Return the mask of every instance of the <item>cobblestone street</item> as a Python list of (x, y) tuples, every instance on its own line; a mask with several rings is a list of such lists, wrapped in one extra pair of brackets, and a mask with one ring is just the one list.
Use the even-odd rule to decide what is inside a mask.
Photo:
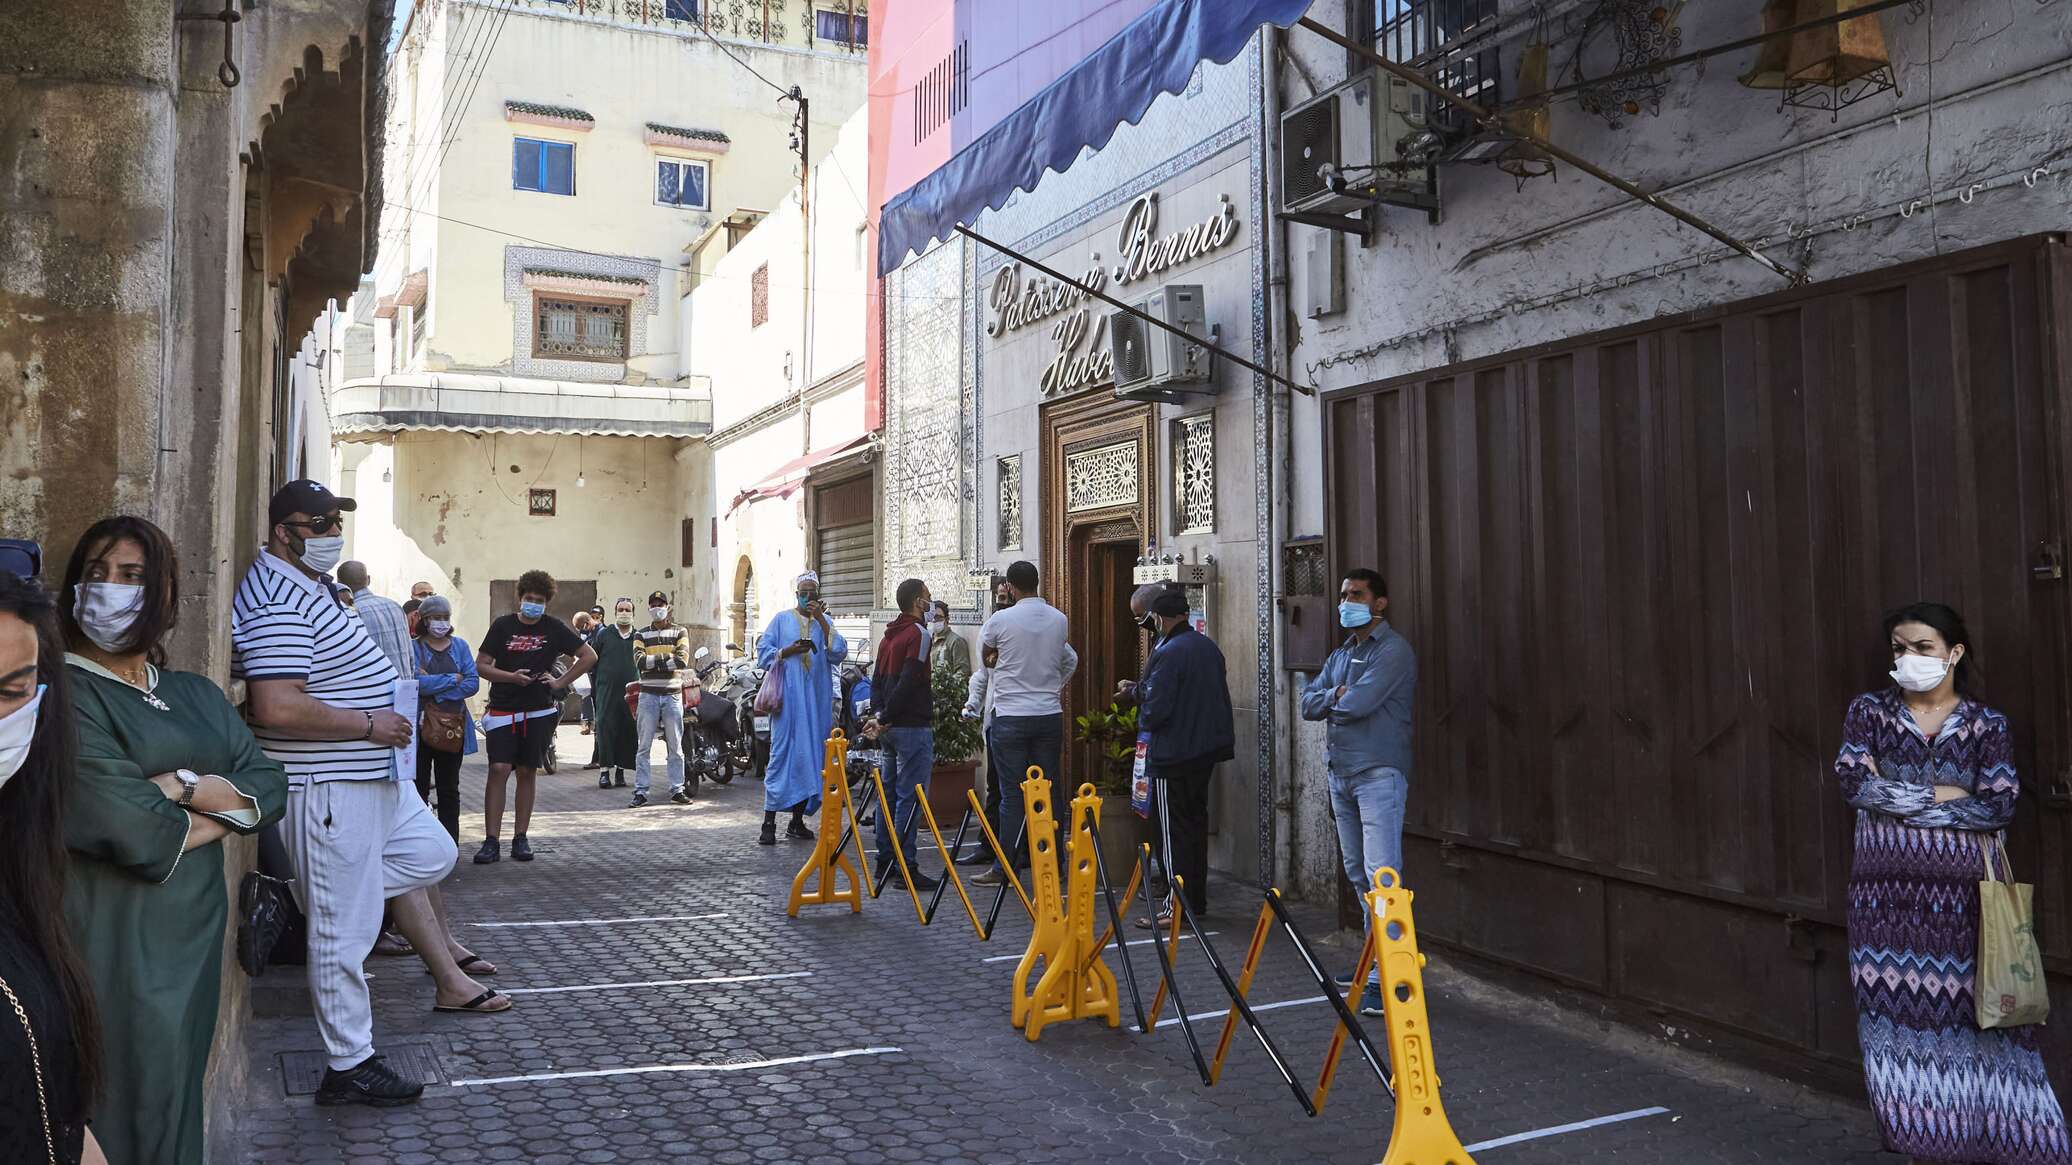
[[(626, 809), (627, 790), (598, 790), (593, 773), (570, 767), (542, 780), (532, 863), (468, 864), (480, 834), (481, 763), (464, 770), (463, 860), (447, 891), (461, 939), (495, 963), (517, 1006), (503, 1016), (433, 1015), (429, 982), (414, 959), (373, 959), (378, 1045), (393, 1060), (427, 1049), (433, 1085), (414, 1109), (321, 1109), (289, 1092), (294, 1068), (320, 1047), (299, 969), (276, 967), (255, 984), (256, 1020), (242, 1161), (415, 1165), (469, 1161), (594, 1162), (920, 1161), (1377, 1162), (1385, 1151), (1393, 1109), (1369, 1071), (1349, 1052), (1322, 1115), (1307, 1119), (1256, 1042), (1240, 1032), (1219, 1086), (1201, 1087), (1176, 1026), (1147, 1037), (1120, 1031), (1086, 1021), (1055, 1026), (1032, 1046), (1008, 1022), (1008, 980), (1029, 928), (1012, 904), (991, 944), (977, 944), (953, 894), (925, 931), (896, 887), (857, 916), (827, 907), (788, 921), (783, 899), (809, 843), (756, 846), (761, 786), (744, 780), (684, 806)], [(1486, 1165), (1600, 1162), (1886, 1162), (1864, 1108), (1529, 1006), (1433, 961), (1427, 977), (1445, 1102), (1462, 1137)], [(1311, 1082), (1331, 1033), (1330, 1015), (1287, 944), (1276, 941), (1251, 992), (1276, 1040)], [(1226, 959), (1241, 959), (1257, 900), (1227, 887), (1209, 921)], [(1198, 952), (1181, 960), (1187, 1000), (1212, 1045), (1225, 1002)], [(1131, 948), (1147, 995), (1155, 983), (1149, 947)], [(589, 740), (564, 729), (561, 756), (587, 757)]]

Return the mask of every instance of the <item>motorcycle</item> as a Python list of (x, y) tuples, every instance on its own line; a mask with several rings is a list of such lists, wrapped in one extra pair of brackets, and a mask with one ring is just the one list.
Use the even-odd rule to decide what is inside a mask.
[(685, 686), (684, 745), (688, 780), (708, 779), (719, 785), (729, 784), (736, 774), (735, 755), (732, 744), (741, 734), (735, 704), (715, 687), (706, 686), (724, 665), (718, 659), (704, 662), (711, 653), (701, 646), (692, 658), (699, 684), (696, 688)]
[(717, 690), (735, 704), (738, 729), (727, 746), (732, 752), (731, 764), (738, 772), (751, 772), (759, 782), (766, 773), (771, 741), (771, 728), (768, 718), (755, 716), (754, 705), (766, 673), (753, 656), (745, 654), (739, 645), (729, 643), (726, 648), (740, 657), (727, 667), (724, 680)]

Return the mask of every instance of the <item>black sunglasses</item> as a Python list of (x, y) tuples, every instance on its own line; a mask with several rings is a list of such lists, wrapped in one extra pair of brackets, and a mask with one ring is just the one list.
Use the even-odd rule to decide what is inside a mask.
[(310, 533), (321, 536), (331, 531), (342, 528), (342, 517), (337, 514), (331, 514), (300, 522), (296, 521), (284, 520), (281, 524), (285, 526), (304, 529)]

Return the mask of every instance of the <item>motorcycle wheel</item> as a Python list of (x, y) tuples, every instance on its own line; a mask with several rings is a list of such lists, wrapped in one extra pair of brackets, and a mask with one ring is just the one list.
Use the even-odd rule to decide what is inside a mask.
[(735, 775), (733, 756), (731, 752), (724, 752), (721, 757), (718, 767), (711, 775), (713, 782), (718, 785), (726, 785), (731, 783)]

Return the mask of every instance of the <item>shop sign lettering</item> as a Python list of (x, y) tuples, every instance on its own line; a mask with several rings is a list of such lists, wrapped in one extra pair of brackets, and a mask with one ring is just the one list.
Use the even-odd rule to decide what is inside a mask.
[[(1113, 361), (1106, 332), (1107, 305), (1093, 299), (1086, 290), (1044, 277), (1025, 278), (1022, 264), (1012, 263), (1000, 268), (986, 294), (992, 316), (985, 330), (997, 342), (1020, 330), (1048, 321), (1051, 356), (1039, 379), (1040, 396), (1050, 399), (1113, 382)], [(1224, 247), (1236, 237), (1240, 223), (1229, 195), (1221, 195), (1216, 213), (1167, 235), (1158, 233), (1158, 194), (1146, 193), (1134, 200), (1124, 214), (1116, 240), (1119, 261), (1110, 268), (1096, 252), (1078, 282), (1102, 292), (1112, 283), (1122, 286), (1165, 273)]]

